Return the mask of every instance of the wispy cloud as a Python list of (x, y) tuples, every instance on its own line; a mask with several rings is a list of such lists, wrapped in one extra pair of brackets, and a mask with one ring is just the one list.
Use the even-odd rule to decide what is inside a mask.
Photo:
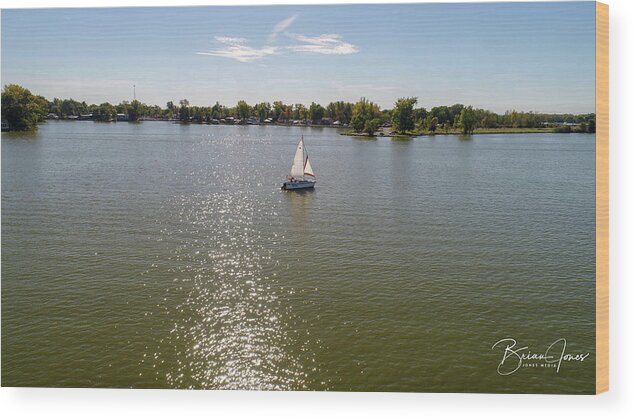
[(234, 59), (241, 62), (248, 62), (260, 59), (266, 56), (272, 55), (277, 53), (277, 48), (270, 46), (266, 46), (262, 48), (254, 48), (247, 45), (248, 40), (241, 38), (223, 37), (219, 36), (214, 38), (219, 46), (217, 49), (208, 51), (198, 52), (195, 54), (221, 57)]
[[(316, 36), (309, 36), (286, 32), (296, 19), (298, 15), (293, 15), (277, 23), (271, 31), (262, 47), (251, 47), (247, 39), (237, 37), (219, 36), (215, 37), (216, 48), (208, 51), (196, 52), (196, 54), (228, 58), (243, 62), (249, 62), (261, 59), (268, 56), (296, 53), (337, 55), (355, 54), (359, 51), (356, 46), (343, 40), (340, 34), (323, 34)], [(273, 45), (280, 34), (284, 34), (287, 45)]]
[(217, 36), (216, 35), (215, 40), (220, 43), (232, 45), (239, 44), (243, 44), (248, 42), (248, 40), (244, 38), (229, 37), (221, 36)]
[(324, 54), (336, 54), (341, 55), (357, 53), (358, 52), (358, 48), (350, 43), (343, 41), (341, 36), (336, 34), (323, 34), (315, 37), (311, 37), (302, 35), (291, 35), (295, 40), (302, 42), (301, 44), (288, 47), (291, 51)]
[(268, 38), (268, 42), (270, 43), (274, 42), (278, 35), (280, 33), (284, 31), (289, 27), (290, 27), (297, 17), (297, 15), (293, 15), (283, 20), (275, 25), (272, 31), (269, 35)]

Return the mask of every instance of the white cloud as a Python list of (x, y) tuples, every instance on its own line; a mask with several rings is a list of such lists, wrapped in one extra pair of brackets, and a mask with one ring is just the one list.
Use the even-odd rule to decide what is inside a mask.
[(324, 54), (334, 54), (341, 55), (357, 53), (359, 49), (355, 46), (342, 40), (340, 35), (334, 34), (324, 34), (314, 37), (310, 37), (302, 35), (292, 35), (293, 38), (303, 43), (304, 44), (295, 45), (288, 47), (291, 51)]
[(216, 35), (215, 40), (220, 43), (234, 45), (239, 45), (244, 44), (248, 42), (248, 40), (244, 38), (227, 37), (221, 36), (217, 36)]
[[(215, 41), (218, 45), (216, 49), (196, 53), (196, 54), (228, 58), (243, 62), (249, 62), (261, 59), (268, 56), (292, 53), (299, 53), (341, 55), (353, 54), (359, 51), (356, 46), (343, 40), (340, 34), (324, 34), (317, 36), (308, 36), (300, 34), (294, 34), (286, 32), (298, 16), (293, 15), (277, 23), (269, 35), (264, 46), (260, 48), (248, 46), (249, 41), (245, 38), (222, 36), (216, 36)], [(282, 32), (287, 40), (292, 40), (295, 44), (278, 46), (271, 45)]]
[(215, 39), (218, 44), (221, 44), (218, 49), (208, 51), (198, 52), (195, 54), (221, 57), (234, 59), (241, 62), (248, 62), (260, 59), (266, 56), (272, 55), (277, 53), (277, 48), (269, 46), (266, 46), (262, 48), (254, 48), (247, 45), (248, 40), (241, 38), (237, 38), (217, 36)]

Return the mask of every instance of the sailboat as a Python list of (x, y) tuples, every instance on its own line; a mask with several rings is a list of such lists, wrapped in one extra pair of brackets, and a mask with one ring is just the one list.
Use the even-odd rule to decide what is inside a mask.
[(287, 176), (287, 181), (283, 183), (281, 188), (284, 190), (297, 190), (314, 188), (316, 182), (316, 178), (308, 157), (304, 144), (303, 136), (298, 144), (291, 169), (290, 175)]

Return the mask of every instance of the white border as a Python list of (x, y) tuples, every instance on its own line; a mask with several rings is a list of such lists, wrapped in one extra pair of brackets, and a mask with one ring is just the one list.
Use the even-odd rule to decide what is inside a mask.
[[(632, 80), (628, 75), (634, 74), (634, 64), (631, 47), (634, 43), (634, 8), (630, 0), (607, 0), (610, 6), (610, 220), (610, 331), (610, 392), (599, 396), (554, 396), (530, 395), (365, 393), (299, 392), (272, 392), (133, 390), (24, 389), (0, 388), (0, 412), (3, 418), (89, 419), (134, 418), (168, 419), (197, 418), (205, 419), (280, 418), (322, 419), (327, 418), (390, 418), (433, 416), (437, 418), (483, 419), (500, 418), (511, 420), (563, 418), (573, 420), (604, 418), (624, 418), (634, 412), (633, 363), (630, 358), (634, 349), (632, 334), (634, 298), (632, 282), (634, 278), (633, 258), (634, 218), (634, 201), (631, 193), (634, 189), (634, 136), (631, 122), (634, 114)], [(99, 0), (88, 4), (79, 1), (5, 0), (1, 8), (48, 7), (72, 7), (157, 6), (178, 5), (174, 0)], [(186, 0), (186, 5), (285, 4), (330, 4), (343, 2), (334, 0), (308, 1), (297, 0), (225, 1)], [(391, 1), (349, 0), (344, 3), (387, 3)], [(410, 3), (414, 1), (402, 0), (398, 3)]]

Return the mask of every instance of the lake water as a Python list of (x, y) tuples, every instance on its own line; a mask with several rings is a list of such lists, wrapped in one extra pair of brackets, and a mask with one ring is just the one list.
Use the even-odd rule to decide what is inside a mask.
[[(582, 134), (438, 136), (403, 140), (350, 138), (328, 128), (181, 125), (159, 122), (104, 124), (88, 122), (48, 122), (34, 135), (2, 134), (2, 386), (16, 386), (331, 390), (376, 391), (590, 393), (594, 391), (595, 135)], [(544, 353), (552, 342), (565, 337), (567, 353), (591, 353), (585, 361), (563, 361), (559, 368), (525, 365), (506, 377), (497, 372), (504, 348), (491, 346), (502, 338), (514, 338), (533, 353)], [(279, 190), (302, 134), (318, 179), (316, 190), (300, 193)], [(558, 343), (550, 353), (562, 352)]]

